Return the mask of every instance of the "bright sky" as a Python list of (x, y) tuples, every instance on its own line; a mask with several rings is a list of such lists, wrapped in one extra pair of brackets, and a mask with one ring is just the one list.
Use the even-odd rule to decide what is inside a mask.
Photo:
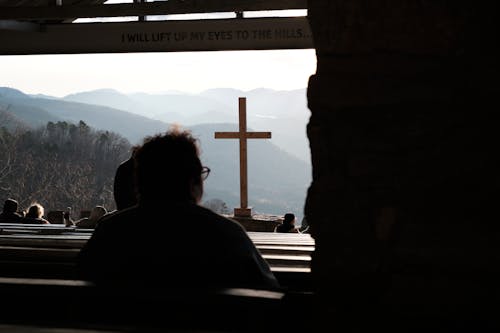
[[(145, 92), (154, 93), (175, 90), (191, 93), (195, 93), (212, 88), (231, 88), (245, 90), (260, 88), (269, 88), (277, 90), (286, 90), (306, 88), (309, 77), (316, 72), (316, 59), (314, 49), (304, 50), (255, 51), (160, 53), (96, 54), (64, 55), (0, 56), (0, 85), (19, 89), (26, 93), (35, 94), (40, 93), (60, 97), (76, 92), (105, 88), (111, 88), (125, 93), (134, 92)], [(246, 12), (245, 17), (260, 16), (302, 16), (307, 14), (305, 10), (291, 11), (257, 12)], [(224, 18), (233, 13), (217, 14), (171, 15), (168, 19), (177, 19)], [(132, 0), (111, 0), (107, 3), (132, 2)], [(95, 19), (81, 19), (77, 22), (97, 21)], [(98, 19), (98, 21), (113, 21), (123, 19)], [(148, 19), (165, 19), (160, 17), (149, 17)]]
[(287, 90), (307, 87), (308, 77), (316, 72), (316, 59), (314, 50), (281, 50), (277, 51), (256, 51), (157, 53), (102, 54), (62, 55), (0, 56), (0, 85), (19, 89), (30, 94), (41, 93), (60, 97), (75, 92), (106, 88), (112, 88), (125, 93), (139, 91), (152, 93), (173, 90), (195, 93), (212, 88), (230, 88), (249, 90), (262, 87), (280, 90)]

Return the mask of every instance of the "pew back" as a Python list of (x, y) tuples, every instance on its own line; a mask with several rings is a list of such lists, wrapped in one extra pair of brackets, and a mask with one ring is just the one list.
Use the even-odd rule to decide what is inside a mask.
[[(78, 229), (73, 227), (28, 225), (10, 225), (0, 224), (0, 267), (5, 276), (73, 279), (77, 278), (76, 271), (76, 262), (79, 251), (89, 239), (92, 233), (92, 229)], [(283, 285), (295, 289), (310, 288), (310, 269), (311, 257), (314, 251), (314, 241), (309, 234), (284, 234), (264, 232), (248, 232), (249, 236), (270, 266), (274, 273)]]

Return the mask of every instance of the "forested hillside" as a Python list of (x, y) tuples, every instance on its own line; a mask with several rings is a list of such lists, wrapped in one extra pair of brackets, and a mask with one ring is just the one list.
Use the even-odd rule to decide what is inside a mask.
[(3, 126), (15, 120), (6, 117), (6, 113), (1, 113), (0, 118), (4, 120), (0, 125), (0, 198), (12, 197), (18, 200), (22, 208), (26, 208), (32, 201), (38, 201), (45, 207), (46, 211), (55, 210), (63, 210), (71, 206), (76, 212), (89, 209), (98, 204), (102, 204), (109, 209), (114, 209), (113, 190), (113, 182), (115, 171), (119, 163), (129, 156), (130, 146), (129, 142), (118, 134), (111, 132), (94, 130), (82, 121), (75, 125), (65, 122), (48, 122), (46, 126), (33, 129), (18, 127), (14, 129)]
[[(106, 203), (108, 209), (113, 207), (111, 185), (116, 167), (119, 162), (127, 158), (130, 145), (140, 143), (144, 137), (165, 131), (170, 126), (160, 121), (106, 106), (94, 105), (51, 98), (33, 97), (13, 88), (0, 88), (0, 125), (11, 132), (3, 135), (10, 148), (0, 147), (0, 170), (10, 170), (8, 174), (0, 173), (1, 201), (8, 192), (25, 202), (36, 199), (52, 209), (65, 209), (68, 205), (78, 209), (88, 209), (96, 203)], [(248, 129), (259, 131), (272, 130), (273, 140), (249, 140), (248, 149), (249, 205), (253, 207), (255, 213), (282, 214), (289, 211), (301, 218), (308, 186), (311, 180), (311, 165), (275, 142), (281, 140), (293, 145), (295, 141), (305, 142), (301, 137), (304, 133), (286, 128), (291, 122), (284, 119), (300, 112), (279, 116), (278, 111), (286, 107), (276, 107), (275, 116), (266, 113), (258, 117), (249, 117)], [(206, 182), (204, 200), (220, 200), (227, 204), (229, 210), (239, 206), (239, 150), (237, 140), (214, 140), (214, 133), (218, 131), (238, 131), (237, 123), (216, 123), (210, 122), (196, 125), (182, 125), (192, 130), (194, 135), (200, 139), (203, 163), (213, 170)], [(221, 89), (205, 92), (206, 98), (219, 98), (219, 102), (238, 95), (239, 91)], [(103, 91), (96, 95), (105, 100), (107, 95), (118, 104), (123, 96)], [(257, 103), (261, 100), (255, 96), (273, 95), (273, 91), (255, 91), (255, 95), (249, 102)], [(118, 153), (108, 154), (105, 145), (117, 146), (117, 142), (124, 147)], [(291, 97), (300, 98), (296, 94), (290, 93), (290, 105), (301, 105)], [(30, 164), (37, 165), (36, 172), (29, 168)], [(78, 97), (90, 98), (93, 94), (89, 93)], [(146, 101), (156, 101), (152, 96), (147, 96)], [(32, 147), (25, 143), (30, 137)], [(263, 103), (258, 109), (264, 111)], [(10, 151), (11, 158), (4, 150)], [(96, 165), (97, 161), (105, 166)]]

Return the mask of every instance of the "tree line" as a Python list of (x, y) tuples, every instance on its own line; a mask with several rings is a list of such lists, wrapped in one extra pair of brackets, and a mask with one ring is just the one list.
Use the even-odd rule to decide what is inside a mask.
[[(16, 199), (24, 210), (33, 202), (40, 202), (47, 212), (55, 210), (65, 210), (70, 206), (75, 213), (85, 210), (90, 210), (97, 205), (102, 205), (108, 210), (114, 210), (113, 183), (116, 170), (119, 164), (130, 156), (131, 146), (128, 140), (114, 132), (97, 130), (90, 127), (83, 121), (74, 124), (63, 121), (49, 122), (44, 126), (35, 129), (28, 127), (8, 112), (0, 110), (0, 202), (10, 197)], [(231, 212), (224, 201), (216, 198), (205, 201), (202, 205), (220, 214), (230, 214)]]
[(81, 120), (77, 125), (63, 121), (49, 122), (45, 126), (34, 129), (23, 126), (12, 126), (12, 120), (5, 112), (0, 114), (0, 198), (4, 199), (11, 197), (19, 201), (21, 207), (26, 208), (32, 201), (40, 202), (45, 208), (46, 212), (53, 210), (65, 210), (69, 206), (76, 212), (83, 210), (89, 210), (96, 205), (102, 205), (109, 210), (115, 209), (113, 194), (113, 184), (115, 172), (118, 165), (130, 156), (131, 144), (119, 134), (107, 131), (95, 130)]

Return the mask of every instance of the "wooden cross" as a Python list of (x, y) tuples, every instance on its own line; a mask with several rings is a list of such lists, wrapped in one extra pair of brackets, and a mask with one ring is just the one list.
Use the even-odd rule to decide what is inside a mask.
[(247, 139), (271, 139), (271, 132), (247, 132), (246, 117), (246, 98), (240, 96), (239, 101), (239, 132), (215, 132), (215, 139), (239, 139), (240, 151), (240, 208), (234, 208), (234, 216), (245, 217), (251, 217), (251, 208), (248, 207), (248, 191), (247, 168)]

